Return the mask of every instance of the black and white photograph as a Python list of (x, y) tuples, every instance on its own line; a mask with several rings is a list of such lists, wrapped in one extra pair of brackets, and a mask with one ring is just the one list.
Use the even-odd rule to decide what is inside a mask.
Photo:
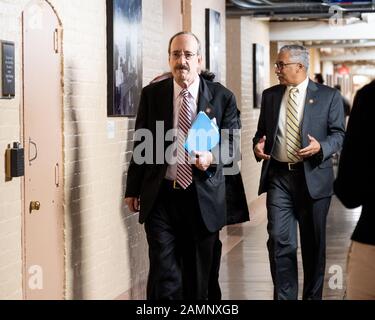
[(265, 88), (265, 69), (264, 50), (264, 46), (255, 42), (253, 45), (253, 90), (254, 104), (254, 108), (261, 108), (261, 97), (262, 93)]
[(212, 72), (216, 75), (215, 80), (220, 82), (220, 75), (221, 53), (221, 33), (220, 12), (210, 9), (206, 8), (206, 69)]
[(142, 87), (142, 42), (141, 38), (142, 0), (107, 0), (107, 6), (108, 14), (107, 18), (108, 38), (108, 116), (136, 116), (140, 94)]

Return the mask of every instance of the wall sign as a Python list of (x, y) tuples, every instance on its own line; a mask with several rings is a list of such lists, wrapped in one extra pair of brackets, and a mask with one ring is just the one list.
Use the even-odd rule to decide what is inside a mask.
[(1, 98), (13, 98), (15, 95), (15, 46), (13, 42), (1, 41)]

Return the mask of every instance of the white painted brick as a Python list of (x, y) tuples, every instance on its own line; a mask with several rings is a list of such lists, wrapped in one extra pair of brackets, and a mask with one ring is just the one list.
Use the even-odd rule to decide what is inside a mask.
[[(247, 197), (248, 203), (256, 199), (259, 182), (260, 172), (261, 166), (254, 158), (252, 150), (252, 139), (256, 131), (259, 114), (259, 110), (253, 108), (253, 78), (252, 74), (253, 70), (252, 55), (252, 43), (261, 43), (265, 45), (267, 54), (267, 47), (269, 42), (268, 31), (268, 25), (262, 22), (255, 21), (248, 17), (230, 18), (227, 22), (227, 54), (228, 86), (234, 90), (241, 113), (242, 128), (241, 143), (242, 158), (241, 165), (241, 170)], [(266, 66), (266, 87), (269, 85), (267, 80), (269, 67)], [(254, 32), (248, 32), (248, 30), (254, 30)]]
[[(21, 282), (21, 270), (22, 266), (20, 245), (21, 241), (21, 178), (15, 178), (11, 181), (5, 181), (4, 165), (4, 155), (0, 159), (0, 198), (0, 241), (2, 249), (0, 255), (0, 299), (5, 299), (18, 298), (22, 297)], [(20, 85), (19, 81), (20, 73), (20, 12), (19, 5), (23, 1), (0, 1), (0, 39), (15, 42), (15, 65), (16, 87), (16, 97), (10, 100), (0, 99), (0, 146), (3, 153), (7, 145), (20, 140), (20, 126), (19, 122), (20, 116)]]
[[(146, 277), (148, 268), (147, 247), (143, 226), (138, 224), (138, 215), (126, 212), (122, 199), (132, 143), (135, 120), (128, 118), (107, 119), (106, 112), (107, 77), (106, 72), (106, 16), (104, 0), (82, 0), (78, 1), (50, 0), (61, 20), (63, 29), (64, 77), (64, 177), (65, 187), (66, 283), (66, 298), (113, 299)], [(6, 241), (8, 250), (0, 255), (0, 270), (6, 270), (6, 276), (0, 276), (0, 299), (22, 298), (21, 219), (21, 178), (6, 183), (0, 172), (0, 241)], [(16, 42), (16, 98), (12, 100), (0, 100), (0, 145), (3, 151), (7, 144), (20, 139), (20, 90), (21, 12), (29, 0), (0, 0), (0, 38)], [(151, 79), (163, 71), (166, 48), (161, 48), (163, 23), (162, 0), (142, 0), (143, 21), (142, 25), (143, 43), (143, 85), (147, 85)], [(115, 122), (115, 138), (108, 141), (106, 129), (108, 120)], [(226, 78), (225, 63), (225, 31), (223, 35), (223, 84)], [(200, 34), (205, 29), (201, 14), (195, 26)], [(224, 18), (225, 0), (215, 1)], [(4, 169), (4, 158), (0, 156), (0, 167)]]

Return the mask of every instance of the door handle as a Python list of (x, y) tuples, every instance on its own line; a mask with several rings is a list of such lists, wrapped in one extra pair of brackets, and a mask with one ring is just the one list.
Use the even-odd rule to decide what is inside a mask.
[[(37, 157), (38, 152), (36, 143), (32, 141), (32, 140), (29, 136), (29, 146), (28, 151), (29, 165), (31, 165), (31, 162), (35, 160)], [(35, 149), (35, 153), (33, 157), (31, 159), (30, 156), (30, 145), (33, 145)]]
[(31, 201), (29, 207), (29, 213), (32, 213), (33, 210), (40, 210), (40, 202), (38, 201)]

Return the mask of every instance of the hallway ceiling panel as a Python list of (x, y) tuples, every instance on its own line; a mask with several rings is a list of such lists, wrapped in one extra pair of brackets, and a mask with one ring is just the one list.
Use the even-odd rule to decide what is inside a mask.
[(310, 1), (280, 0), (227, 0), (226, 7), (227, 16), (248, 16), (268, 18), (272, 21), (279, 21), (285, 20), (289, 21), (294, 20), (327, 20), (337, 13), (343, 18), (349, 18), (353, 17), (363, 19), (363, 13), (375, 12), (375, 0), (370, 1), (354, 0), (350, 1), (346, 0), (322, 0)]

